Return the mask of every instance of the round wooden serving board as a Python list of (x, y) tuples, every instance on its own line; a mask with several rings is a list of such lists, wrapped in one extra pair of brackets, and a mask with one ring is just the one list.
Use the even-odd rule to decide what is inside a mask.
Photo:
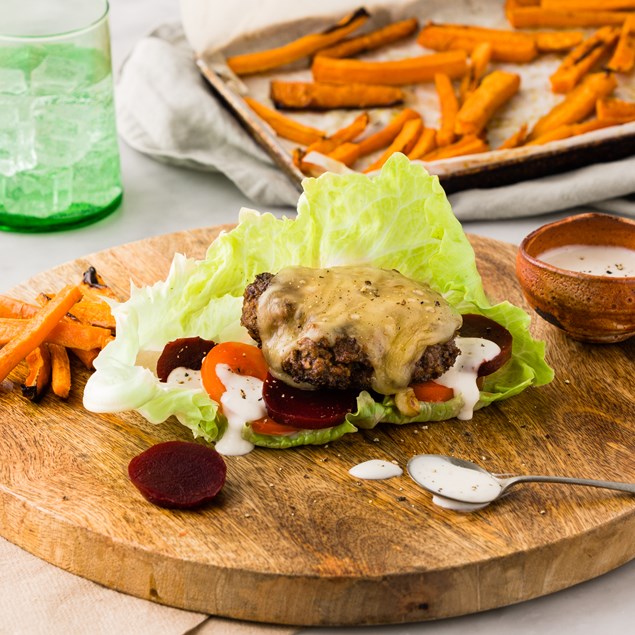
[[(460, 514), (438, 508), (406, 475), (383, 481), (358, 481), (347, 473), (355, 463), (374, 458), (393, 460), (403, 467), (415, 453), (441, 453), (474, 460), (496, 472), (559, 474), (635, 481), (635, 419), (633, 405), (633, 366), (635, 339), (608, 347), (574, 343), (550, 325), (534, 319), (534, 334), (548, 342), (548, 360), (557, 373), (553, 383), (477, 412), (472, 420), (398, 426), (382, 425), (326, 446), (279, 451), (259, 449), (243, 457), (227, 457), (228, 480), (216, 502), (201, 511), (168, 511), (147, 503), (127, 478), (127, 462), (154, 443), (172, 439), (191, 439), (189, 431), (173, 421), (154, 426), (135, 414), (99, 415), (82, 409), (82, 391), (87, 372), (74, 365), (75, 383), (67, 403), (48, 394), (38, 406), (24, 400), (18, 390), (0, 395), (0, 531), (9, 540), (53, 564), (117, 590), (176, 607), (247, 620), (302, 625), (339, 625), (411, 622), (459, 615), (506, 605), (547, 594), (607, 572), (635, 557), (635, 498), (604, 490), (553, 485), (522, 485), (497, 504), (476, 513)], [(124, 298), (131, 282), (147, 285), (165, 277), (175, 250), (200, 258), (220, 227), (149, 239), (102, 252), (43, 273), (8, 293), (29, 300), (77, 279), (91, 263)], [(514, 272), (515, 246), (472, 236), (487, 291), (492, 301), (508, 300), (524, 305)], [(11, 377), (17, 383), (23, 376), (19, 368)]]

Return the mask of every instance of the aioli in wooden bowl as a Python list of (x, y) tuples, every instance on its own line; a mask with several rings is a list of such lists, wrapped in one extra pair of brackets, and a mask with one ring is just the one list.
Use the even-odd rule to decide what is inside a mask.
[(573, 216), (543, 226), (531, 233), (523, 240), (517, 253), (516, 272), (525, 297), (531, 306), (541, 317), (562, 330), (575, 340), (597, 343), (611, 343), (625, 340), (635, 335), (635, 277), (632, 272), (635, 265), (635, 221), (606, 214), (591, 213)]

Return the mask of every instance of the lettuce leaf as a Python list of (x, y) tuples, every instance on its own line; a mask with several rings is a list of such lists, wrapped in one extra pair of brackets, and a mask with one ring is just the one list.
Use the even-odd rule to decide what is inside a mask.
[(357, 398), (357, 410), (348, 414), (342, 424), (329, 428), (313, 430), (301, 430), (294, 434), (276, 435), (268, 435), (255, 433), (247, 423), (243, 432), (243, 437), (256, 445), (270, 448), (281, 449), (303, 445), (316, 445), (325, 444), (336, 440), (345, 434), (357, 432), (358, 429), (371, 429), (381, 422), (401, 425), (407, 423), (441, 421), (455, 417), (459, 412), (463, 403), (462, 398), (458, 396), (444, 403), (426, 403), (420, 402), (420, 412), (414, 416), (405, 416), (397, 408), (394, 400), (391, 396), (387, 396), (380, 402), (375, 401), (367, 391), (362, 391)]
[[(199, 435), (212, 442), (222, 434), (224, 423), (215, 403), (201, 391), (167, 388), (154, 377), (152, 365), (143, 359), (159, 353), (169, 340), (196, 335), (217, 341), (235, 340), (250, 341), (239, 322), (244, 288), (257, 274), (291, 265), (322, 267), (349, 264), (366, 264), (399, 270), (403, 275), (428, 283), (463, 313), (481, 313), (504, 325), (513, 335), (512, 360), (486, 380), (479, 407), (512, 396), (528, 386), (548, 383), (554, 374), (544, 360), (544, 345), (529, 336), (529, 315), (506, 301), (492, 307), (485, 295), (472, 248), (452, 210), (437, 177), (429, 175), (421, 165), (409, 162), (405, 156), (396, 153), (375, 177), (355, 173), (342, 175), (327, 173), (316, 179), (305, 179), (295, 220), (242, 209), (237, 228), (218, 237), (209, 247), (205, 259), (198, 262), (177, 254), (167, 279), (147, 288), (132, 288), (130, 300), (112, 307), (117, 323), (117, 336), (94, 361), (96, 370), (87, 383), (83, 402), (89, 410), (108, 411), (135, 409), (156, 424), (173, 415)], [(370, 421), (406, 422), (387, 399), (382, 404), (366, 403), (363, 414), (349, 415), (349, 425), (368, 426)], [(446, 419), (455, 415), (454, 404), (444, 409), (436, 405), (421, 410), (419, 421)], [(266, 435), (255, 435), (256, 443), (271, 447), (272, 439)], [(296, 444), (314, 442), (313, 430)]]
[(392, 396), (385, 396), (381, 402), (375, 401), (368, 392), (363, 391), (357, 399), (358, 410), (354, 413), (349, 413), (346, 418), (349, 422), (362, 429), (372, 429), (380, 422), (395, 424), (399, 425), (409, 423), (442, 421), (455, 417), (459, 412), (463, 404), (462, 398), (457, 396), (447, 402), (431, 403), (420, 402), (420, 409), (418, 414), (413, 416), (406, 416), (399, 411)]
[(258, 446), (276, 449), (283, 449), (305, 445), (321, 445), (326, 444), (341, 438), (344, 434), (357, 432), (357, 428), (346, 419), (343, 423), (329, 428), (300, 430), (296, 433), (288, 435), (268, 435), (255, 433), (247, 423), (242, 432), (243, 438)]

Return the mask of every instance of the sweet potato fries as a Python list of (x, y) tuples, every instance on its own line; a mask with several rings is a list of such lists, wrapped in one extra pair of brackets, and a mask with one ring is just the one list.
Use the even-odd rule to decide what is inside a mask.
[(360, 27), (369, 17), (367, 12), (363, 9), (359, 9), (351, 15), (344, 18), (334, 26), (321, 33), (307, 35), (277, 48), (234, 56), (227, 59), (228, 66), (238, 75), (246, 75), (261, 72), (285, 65), (310, 55), (321, 49), (335, 44)]
[[(607, 0), (600, 5), (594, 0), (500, 0), (511, 28), (429, 21), (421, 26), (415, 16), (371, 28), (370, 15), (361, 9), (322, 33), (305, 35), (279, 48), (230, 57), (226, 62), (235, 73), (244, 75), (280, 66), (304, 57), (310, 66), (312, 81), (285, 81), (277, 77), (269, 81), (271, 107), (248, 96), (245, 101), (280, 136), (299, 145), (292, 151), (295, 164), (305, 174), (318, 176), (331, 159), (364, 172), (376, 171), (393, 152), (403, 152), (412, 160), (435, 161), (498, 149), (505, 150), (542, 144), (635, 120), (632, 103), (615, 97), (618, 75), (632, 72), (635, 67), (635, 0)], [(545, 88), (561, 96), (554, 107), (523, 122), (497, 147), (491, 147), (488, 137), (499, 116), (504, 120), (523, 94), (521, 70), (545, 55), (561, 57)], [(321, 111), (333, 109), (359, 109), (361, 115), (346, 117), (335, 132), (306, 125), (279, 111)], [(416, 104), (418, 84), (433, 83), (438, 98), (432, 126), (426, 125), (430, 114)], [(408, 48), (390, 49), (383, 55), (383, 47), (409, 39)], [(317, 152), (328, 158), (321, 161), (306, 156)], [(389, 112), (374, 113), (375, 108), (392, 108)]]
[(345, 85), (314, 82), (286, 82), (275, 80), (270, 83), (270, 97), (276, 108), (286, 110), (325, 110), (337, 108), (354, 108), (385, 107), (401, 104), (404, 100), (405, 95), (402, 89), (393, 86), (364, 84), (349, 84)]
[(71, 367), (67, 350), (72, 351), (89, 368), (97, 354), (114, 336), (115, 324), (108, 305), (100, 297), (113, 297), (114, 293), (106, 285), (96, 289), (87, 282), (83, 281), (79, 284), (66, 286), (55, 294), (49, 293), (39, 294), (40, 306), (2, 295), (0, 299), (0, 381), (4, 381), (23, 361), (27, 364), (28, 373), (21, 384), (23, 395), (33, 401), (38, 401), (50, 385), (55, 394), (62, 398), (68, 397), (71, 387)]
[(336, 45), (319, 50), (316, 55), (320, 56), (337, 58), (350, 57), (376, 49), (386, 45), (400, 40), (412, 34), (418, 27), (418, 22), (416, 18), (413, 18), (389, 24), (384, 27), (367, 34), (345, 40)]

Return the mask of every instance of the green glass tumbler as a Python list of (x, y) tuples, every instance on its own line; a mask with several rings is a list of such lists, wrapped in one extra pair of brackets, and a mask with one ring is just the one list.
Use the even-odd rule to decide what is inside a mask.
[(121, 174), (115, 118), (107, 0), (2, 0), (0, 7), (0, 230), (34, 232), (52, 231), (89, 224), (109, 214), (117, 208), (122, 198)]

